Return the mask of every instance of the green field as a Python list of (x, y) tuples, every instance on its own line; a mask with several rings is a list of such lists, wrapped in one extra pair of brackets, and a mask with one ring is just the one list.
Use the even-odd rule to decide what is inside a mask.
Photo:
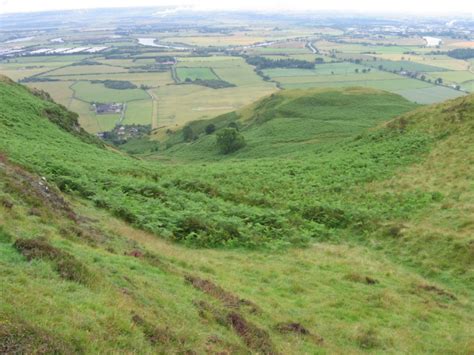
[(429, 104), (439, 102), (458, 97), (465, 95), (464, 93), (453, 89), (440, 86), (433, 86), (431, 87), (415, 89), (407, 89), (394, 91), (412, 101), (422, 104)]
[(390, 61), (378, 60), (371, 63), (372, 66), (377, 67), (381, 65), (383, 66), (384, 70), (388, 70), (390, 71), (395, 70), (399, 71), (401, 70), (417, 72), (433, 72), (446, 71), (447, 69), (430, 65), (409, 61), (404, 60), (396, 61)]
[[(429, 73), (428, 77), (435, 81), (438, 78), (442, 78), (444, 83), (458, 83), (467, 89), (470, 88), (465, 84), (468, 82), (474, 80), (474, 73), (469, 71), (447, 71), (443, 72), (435, 72)], [(472, 90), (472, 86), (470, 89)]]
[(271, 69), (265, 69), (264, 72), (267, 75), (271, 77), (291, 77), (310, 76), (333, 75), (348, 75), (354, 74), (356, 69), (360, 71), (365, 68), (364, 66), (350, 63), (330, 63), (326, 64), (320, 64), (316, 66), (314, 70), (310, 69), (287, 69), (283, 68)]
[(153, 104), (151, 100), (138, 100), (136, 101), (132, 101), (127, 103), (127, 107), (124, 120), (121, 124), (133, 124), (152, 125), (152, 106)]
[(72, 85), (71, 88), (74, 92), (74, 97), (76, 98), (90, 103), (93, 102), (109, 103), (114, 102), (124, 102), (149, 99), (149, 95), (144, 90), (138, 89), (117, 90), (115, 89), (106, 88), (103, 84), (99, 83), (94, 84), (87, 81), (80, 81)]
[(190, 68), (184, 67), (179, 67), (175, 70), (180, 81), (192, 80), (217, 80), (219, 79), (215, 74), (210, 68), (202, 67), (194, 67)]
[[(283, 88), (291, 89), (302, 88), (318, 88), (331, 87), (338, 88), (358, 86), (384, 90), (400, 94), (408, 99), (418, 103), (426, 104), (443, 101), (463, 95), (464, 94), (449, 88), (441, 87), (436, 87), (432, 84), (426, 81), (417, 80), (384, 71), (380, 71), (374, 68), (369, 72), (363, 73), (364, 66), (350, 63), (329, 63), (317, 65), (314, 70), (298, 69), (270, 69), (264, 70), (264, 73), (281, 84)], [(453, 72), (442, 72), (442, 74), (448, 75)], [(356, 68), (360, 73), (355, 73)]]
[(443, 68), (449, 70), (468, 70), (469, 65), (467, 61), (457, 59), (446, 56), (440, 55), (417, 55), (395, 54), (377, 54), (378, 58), (386, 59), (396, 61), (404, 59), (405, 60), (422, 64), (437, 67)]

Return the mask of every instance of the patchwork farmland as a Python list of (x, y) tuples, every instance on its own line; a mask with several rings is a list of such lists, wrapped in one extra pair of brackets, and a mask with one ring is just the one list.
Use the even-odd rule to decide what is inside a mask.
[[(190, 28), (177, 31), (151, 31), (147, 33), (120, 35), (108, 30), (95, 31), (81, 35), (69, 28), (41, 36), (25, 36), (20, 40), (0, 42), (0, 73), (33, 87), (46, 91), (58, 102), (79, 113), (81, 125), (90, 132), (97, 133), (111, 130), (118, 124), (151, 126), (157, 136), (176, 130), (192, 120), (211, 118), (224, 113), (236, 110), (278, 90), (301, 88), (346, 87), (358, 86), (385, 90), (399, 94), (416, 103), (426, 104), (460, 96), (473, 91), (474, 75), (472, 59), (458, 59), (447, 55), (448, 51), (458, 48), (470, 48), (472, 40), (460, 41), (445, 37), (437, 48), (428, 47), (422, 35), (403, 36), (367, 33), (365, 37), (353, 36), (349, 29), (321, 26), (314, 27), (290, 25), (282, 27), (260, 26), (245, 23), (235, 28), (230, 26), (220, 34)], [(97, 115), (92, 106), (95, 103), (109, 104), (120, 103), (124, 108), (122, 112)], [(262, 58), (267, 61), (264, 68), (254, 64), (248, 58)]]

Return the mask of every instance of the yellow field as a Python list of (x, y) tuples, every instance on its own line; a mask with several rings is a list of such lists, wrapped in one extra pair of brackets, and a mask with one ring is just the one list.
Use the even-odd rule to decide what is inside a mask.
[(215, 67), (230, 66), (239, 61), (244, 62), (241, 57), (219, 56), (212, 56), (208, 57), (178, 57), (178, 66), (193, 67), (211, 67), (209, 66)]
[(130, 67), (139, 65), (143, 65), (140, 63), (134, 62), (133, 59), (111, 59), (99, 58), (94, 60), (97, 61), (97, 62), (110, 65), (117, 67)]
[(127, 72), (127, 70), (122, 67), (117, 67), (106, 65), (77, 65), (73, 66), (69, 66), (64, 68), (61, 68), (47, 74), (48, 75), (67, 75), (88, 74), (92, 74), (99, 73), (103, 74), (110, 73), (116, 73)]
[(48, 92), (55, 101), (65, 106), (65, 107), (69, 107), (72, 99), (73, 91), (70, 86), (75, 82), (63, 81), (61, 82), (42, 82), (28, 83), (28, 86), (44, 90), (44, 91)]
[(134, 101), (127, 103), (127, 107), (124, 121), (121, 123), (126, 124), (133, 124), (152, 125), (152, 104), (153, 104), (152, 100), (137, 100), (139, 101)]
[(272, 45), (271, 47), (274, 48), (305, 48), (307, 42), (305, 41), (286, 41), (278, 43)]
[(239, 87), (220, 89), (213, 89), (196, 85), (175, 85), (163, 87), (152, 90), (158, 98), (158, 118), (157, 127), (165, 127), (181, 126), (190, 121), (198, 119), (211, 118), (220, 114), (235, 110), (252, 102), (275, 91), (274, 85), (265, 83), (265, 85), (255, 86), (250, 85)]
[(343, 37), (344, 41), (349, 42), (355, 43), (363, 41), (364, 42), (374, 44), (396, 45), (403, 46), (423, 46), (427, 43), (422, 37), (418, 37), (402, 38), (396, 37), (374, 38), (365, 38), (362, 40), (359, 38)]
[(57, 77), (51, 76), (51, 78), (57, 78), (61, 80), (119, 80), (130, 81), (136, 85), (140, 85), (142, 84), (155, 87), (159, 86), (166, 85), (173, 82), (171, 75), (169, 71), (165, 72), (155, 72), (151, 73), (147, 72), (139, 73), (129, 73), (107, 74), (76, 75), (60, 76)]
[(178, 58), (178, 67), (191, 67), (212, 68), (221, 79), (238, 86), (224, 89), (213, 89), (196, 85), (175, 85), (163, 86), (150, 92), (157, 98), (157, 105), (158, 117), (153, 127), (167, 127), (180, 126), (192, 120), (213, 117), (220, 114), (235, 110), (275, 91), (276, 89), (273, 83), (263, 81), (254, 71), (252, 67), (246, 63), (242, 57), (213, 56), (211, 57), (190, 57)]
[(260, 42), (264, 42), (267, 38), (258, 36), (248, 35), (244, 33), (237, 33), (233, 35), (211, 36), (201, 35), (197, 36), (193, 36), (173, 37), (163, 38), (163, 42), (178, 43), (182, 43), (190, 45), (203, 46), (222, 46), (237, 45), (235, 46), (249, 45)]
[(20, 69), (22, 70), (14, 69), (6, 69), (0, 68), (0, 74), (6, 76), (15, 81), (17, 81), (33, 75), (36, 75), (46, 70), (44, 69)]
[(474, 48), (474, 41), (460, 41), (456, 40), (452, 39), (454, 40), (449, 40), (445, 41), (444, 45), (448, 47), (459, 48)]
[(326, 27), (320, 27), (313, 30), (314, 33), (324, 34), (331, 35), (337, 35), (335, 36), (342, 35), (344, 32), (341, 30), (336, 28)]

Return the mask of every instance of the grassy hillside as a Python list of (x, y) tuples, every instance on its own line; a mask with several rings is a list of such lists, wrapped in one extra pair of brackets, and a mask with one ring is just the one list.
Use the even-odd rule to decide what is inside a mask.
[[(189, 144), (183, 144), (183, 133), (179, 131), (164, 139), (163, 146), (169, 146), (161, 155), (190, 159), (219, 159), (223, 157), (215, 146), (215, 135), (221, 129), (228, 126), (232, 122), (238, 125), (246, 140), (247, 146), (232, 156), (239, 158), (273, 157), (281, 155), (288, 156), (301, 155), (302, 151), (314, 152), (315, 149), (321, 149), (322, 144), (334, 144), (345, 138), (354, 136), (382, 122), (413, 109), (418, 106), (397, 95), (371, 89), (357, 88), (347, 89), (327, 89), (287, 90), (274, 94), (240, 110), (211, 119), (192, 122), (188, 125), (199, 139)], [(205, 127), (210, 124), (216, 125), (217, 132), (209, 135), (205, 133)]]
[[(474, 99), (473, 95), (435, 106), (419, 108), (386, 122), (376, 129), (366, 130), (412, 108), (396, 95), (355, 90), (338, 92), (313, 91), (283, 100), (281, 106), (259, 102), (237, 117), (250, 144), (230, 159), (202, 156), (195, 162), (182, 163), (175, 157), (168, 163), (132, 158), (98, 143), (77, 128), (74, 115), (42, 97), (3, 79), (0, 83), (0, 273), (2, 288), (0, 307), (0, 352), (93, 353), (101, 352), (168, 353), (337, 353), (342, 352), (469, 353), (474, 350), (472, 338), (474, 319), (473, 228), (473, 163)], [(268, 153), (281, 131), (263, 141), (262, 148), (250, 145), (260, 128), (286, 118), (334, 122), (333, 140), (326, 136), (322, 145), (304, 135), (302, 144), (285, 138), (284, 148), (273, 157)], [(189, 145), (205, 154), (204, 137)], [(185, 158), (192, 157), (191, 149), (182, 147)], [(345, 119), (355, 128), (348, 131), (342, 123)], [(317, 137), (319, 124), (314, 124), (312, 134)]]

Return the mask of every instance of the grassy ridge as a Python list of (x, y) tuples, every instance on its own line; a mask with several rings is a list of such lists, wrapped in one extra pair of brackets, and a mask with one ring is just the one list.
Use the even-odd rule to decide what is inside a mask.
[(287, 90), (270, 96), (240, 110), (211, 119), (192, 122), (189, 126), (200, 139), (190, 145), (173, 146), (184, 141), (180, 130), (165, 140), (166, 145), (174, 147), (165, 151), (163, 155), (191, 159), (218, 159), (222, 157), (214, 147), (215, 136), (205, 134), (206, 125), (213, 123), (219, 130), (234, 121), (239, 127), (247, 142), (247, 147), (233, 156), (239, 158), (253, 158), (300, 155), (303, 151), (309, 153), (321, 148), (322, 143), (334, 144), (350, 136), (354, 136), (380, 123), (412, 109), (418, 107), (396, 95), (370, 89), (356, 88), (347, 89), (329, 89)]

